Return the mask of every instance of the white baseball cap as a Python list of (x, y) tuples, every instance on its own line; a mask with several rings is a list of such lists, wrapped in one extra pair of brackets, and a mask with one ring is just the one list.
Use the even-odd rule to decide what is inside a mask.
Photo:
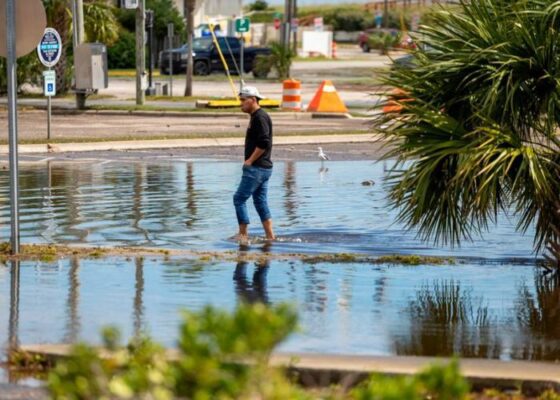
[(256, 87), (252, 86), (243, 86), (239, 93), (239, 97), (241, 98), (254, 97), (260, 100), (264, 98), (260, 93)]

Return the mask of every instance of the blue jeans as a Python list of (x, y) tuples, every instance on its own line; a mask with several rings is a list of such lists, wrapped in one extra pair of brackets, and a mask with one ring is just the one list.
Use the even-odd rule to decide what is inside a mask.
[(252, 195), (254, 204), (262, 223), (272, 217), (268, 206), (267, 200), (268, 182), (272, 172), (272, 168), (268, 169), (254, 166), (243, 166), (243, 172), (241, 181), (236, 192), (233, 197), (233, 200), (236, 211), (237, 219), (239, 224), (250, 224), (246, 202)]

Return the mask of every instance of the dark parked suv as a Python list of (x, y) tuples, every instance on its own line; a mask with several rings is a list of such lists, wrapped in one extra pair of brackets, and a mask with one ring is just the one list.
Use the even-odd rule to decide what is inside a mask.
[[(193, 39), (193, 73), (196, 75), (207, 75), (214, 71), (224, 71), (223, 64), (211, 37), (202, 37)], [(159, 59), (160, 72), (163, 74), (169, 74), (169, 51), (172, 55), (173, 73), (184, 72), (186, 71), (188, 49), (186, 43), (182, 47), (160, 52)], [(241, 43), (239, 38), (235, 37), (217, 37), (220, 48), (229, 68), (230, 72), (236, 73), (234, 61), (240, 66)], [(246, 73), (254, 71), (255, 58), (261, 54), (266, 55), (270, 54), (270, 48), (250, 47), (244, 47), (244, 72)]]

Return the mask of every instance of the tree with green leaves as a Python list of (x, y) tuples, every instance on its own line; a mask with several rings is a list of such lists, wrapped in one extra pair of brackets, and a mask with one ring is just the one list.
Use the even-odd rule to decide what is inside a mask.
[(269, 6), (268, 5), (267, 1), (263, 0), (255, 0), (253, 3), (249, 4), (249, 11), (263, 11), (267, 10)]
[[(57, 76), (57, 93), (64, 93), (69, 89), (72, 76), (72, 69), (68, 65), (69, 58), (72, 54), (72, 17), (70, 0), (43, 0), (47, 18), (47, 26), (54, 28), (61, 36), (63, 48), (59, 61), (54, 68)], [(118, 40), (118, 23), (113, 13), (113, 6), (103, 0), (84, 0), (84, 27), (87, 42), (100, 42), (110, 46)], [(38, 83), (41, 78), (41, 71), (44, 69), (38, 60), (36, 53), (32, 53), (18, 60), (18, 82), (20, 86), (24, 83)], [(0, 93), (5, 92), (5, 69), (4, 61), (0, 59), (0, 76), (4, 78), (0, 78)]]
[(419, 48), (412, 53), (413, 68), (397, 64), (382, 77), (383, 83), (401, 89), (388, 99), (402, 106), (401, 112), (381, 114), (375, 125), (389, 145), (385, 157), (397, 159), (397, 163), (388, 176), (391, 203), (400, 210), (399, 219), (409, 227), (416, 228), (422, 237), (440, 243), (457, 244), (475, 234), (482, 233), (503, 214), (515, 217), (520, 232), (535, 226), (535, 250), (541, 250), (548, 244), (559, 243), (560, 217), (556, 203), (560, 189), (560, 160), (558, 131), (560, 118), (560, 2), (549, 0), (461, 0), (457, 7), (436, 9), (429, 26), (422, 26), (419, 33)]

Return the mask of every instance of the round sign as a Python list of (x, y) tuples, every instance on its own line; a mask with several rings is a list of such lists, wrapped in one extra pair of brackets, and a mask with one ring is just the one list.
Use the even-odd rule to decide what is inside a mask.
[(41, 63), (47, 67), (53, 67), (59, 60), (61, 55), (62, 49), (62, 42), (60, 36), (56, 30), (52, 28), (46, 28), (42, 37), (37, 47), (37, 52)]

